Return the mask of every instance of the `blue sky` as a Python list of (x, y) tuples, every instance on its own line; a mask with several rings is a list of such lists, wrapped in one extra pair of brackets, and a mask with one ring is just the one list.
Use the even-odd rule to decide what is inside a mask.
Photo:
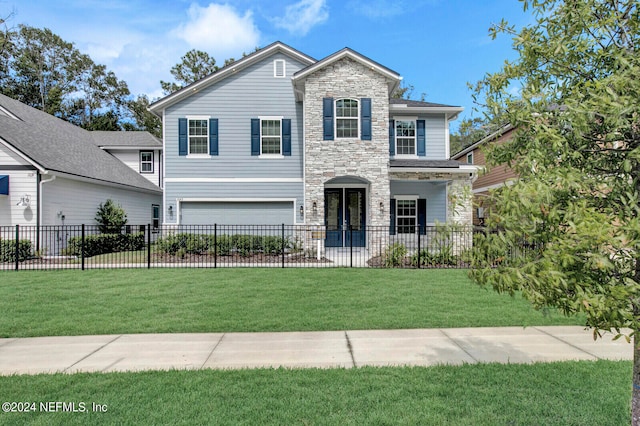
[(228, 2), (205, 0), (190, 1), (174, 0), (5, 0), (0, 3), (0, 17), (13, 13), (8, 26), (21, 24), (50, 29), (67, 41), (73, 42), (81, 52), (89, 54), (95, 62), (104, 64), (121, 79), (127, 82), (132, 94), (148, 94), (152, 99), (161, 96), (160, 80), (171, 80), (170, 70), (188, 50), (195, 48), (209, 52), (221, 66), (227, 57), (240, 58), (243, 53), (279, 40), (317, 59), (325, 57), (347, 46), (401, 74), (405, 84), (414, 85), (413, 98), (418, 99), (425, 92), (427, 101), (463, 106), (465, 111), (460, 118), (477, 117), (467, 82), (476, 83), (485, 73), (498, 71), (506, 59), (515, 58), (508, 36), (492, 41), (488, 34), (488, 27), (504, 18), (519, 27), (532, 21), (531, 14), (523, 12), (521, 3), (517, 0), (238, 0)]

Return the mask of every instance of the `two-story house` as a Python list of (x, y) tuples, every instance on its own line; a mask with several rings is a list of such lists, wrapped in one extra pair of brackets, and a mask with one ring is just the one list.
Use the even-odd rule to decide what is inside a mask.
[(389, 234), (415, 234), (422, 227), (441, 222), (471, 223), (471, 202), (463, 196), (475, 176), (476, 167), (449, 160), (449, 122), (460, 114), (462, 107), (390, 98), (402, 79), (398, 73), (348, 48), (343, 49), (321, 60), (317, 60), (280, 42), (276, 42), (152, 104), (149, 109), (163, 119), (164, 185), (164, 222), (175, 225), (206, 224), (298, 224), (326, 226), (325, 246), (374, 246), (376, 242), (367, 240), (364, 228), (379, 227)]

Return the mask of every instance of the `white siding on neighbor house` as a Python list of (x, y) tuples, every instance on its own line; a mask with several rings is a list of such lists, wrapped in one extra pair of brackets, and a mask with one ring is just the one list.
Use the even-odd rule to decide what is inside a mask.
[[(22, 167), (30, 167), (29, 163), (2, 143), (0, 143), (0, 175), (9, 175), (9, 196), (0, 195), (0, 226), (29, 225), (37, 225), (37, 170), (18, 169)], [(17, 204), (25, 194), (29, 195), (31, 200), (29, 207), (16, 206)]]
[[(147, 150), (115, 149), (111, 149), (107, 151), (119, 160), (154, 184), (160, 186), (160, 151), (151, 149)], [(154, 164), (153, 169), (153, 173), (141, 173), (140, 168), (140, 151), (148, 151), (153, 152), (153, 160)]]
[[(57, 177), (53, 182), (43, 184), (43, 210), (42, 225), (78, 225), (82, 224), (95, 225), (95, 217), (99, 204), (104, 203), (107, 199), (111, 199), (122, 206), (127, 214), (129, 225), (143, 225), (152, 223), (152, 204), (161, 205), (162, 196), (141, 192), (92, 183), (73, 180), (61, 177)], [(64, 224), (61, 220), (64, 215)]]
[[(37, 171), (33, 170), (3, 170), (0, 164), (0, 175), (9, 175), (9, 196), (0, 195), (0, 226), (30, 225), (37, 226)], [(30, 205), (27, 207), (17, 205), (27, 193), (30, 197)]]

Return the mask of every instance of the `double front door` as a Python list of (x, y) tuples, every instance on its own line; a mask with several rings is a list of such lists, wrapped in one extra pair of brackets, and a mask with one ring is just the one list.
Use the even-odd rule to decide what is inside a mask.
[(325, 189), (325, 216), (326, 234), (325, 247), (364, 247), (366, 238), (365, 231), (366, 219), (365, 209), (366, 201), (364, 188), (333, 188), (329, 189)]

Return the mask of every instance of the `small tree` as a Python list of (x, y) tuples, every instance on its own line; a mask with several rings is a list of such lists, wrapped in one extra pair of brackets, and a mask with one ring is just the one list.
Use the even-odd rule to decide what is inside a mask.
[(101, 203), (98, 208), (95, 218), (96, 222), (98, 223), (99, 231), (104, 234), (113, 234), (120, 233), (123, 226), (128, 222), (127, 215), (121, 205), (117, 204), (111, 199), (107, 199), (105, 203)]

